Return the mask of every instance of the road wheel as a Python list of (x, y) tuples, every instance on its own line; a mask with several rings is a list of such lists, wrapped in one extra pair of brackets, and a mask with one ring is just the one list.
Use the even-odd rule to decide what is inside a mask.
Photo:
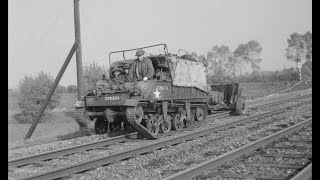
[[(170, 132), (172, 126), (172, 122), (171, 121), (172, 117), (169, 115), (167, 115), (167, 118), (163, 119), (162, 124), (161, 122), (160, 128), (163, 133), (167, 133)], [(163, 115), (162, 115), (158, 118), (163, 118)]]
[(193, 128), (195, 124), (195, 117), (193, 113), (191, 111), (190, 114), (190, 120), (189, 118), (186, 122), (186, 127), (189, 128)]
[(181, 115), (182, 114), (179, 113), (175, 114), (175, 115), (172, 120), (172, 125), (173, 129), (177, 130), (175, 131), (180, 131), (182, 130), (184, 126), (183, 121), (179, 120), (181, 119)]
[(160, 123), (158, 123), (158, 119), (154, 116), (150, 117), (146, 122), (146, 126), (149, 131), (150, 131), (153, 136), (155, 136), (159, 133), (160, 127)]

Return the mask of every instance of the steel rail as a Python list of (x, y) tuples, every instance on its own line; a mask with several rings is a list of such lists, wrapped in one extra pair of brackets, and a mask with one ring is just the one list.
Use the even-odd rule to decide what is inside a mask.
[[(40, 153), (36, 155), (27, 156), (22, 158), (15, 159), (8, 161), (8, 168), (17, 167), (45, 160), (47, 160), (61, 156), (67, 155), (92, 149), (99, 147), (107, 146), (110, 145), (122, 142), (129, 141), (133, 138), (137, 138), (137, 136), (138, 132), (134, 132), (132, 133), (123, 135), (115, 137), (108, 139), (106, 139), (91, 143), (87, 143), (67, 148), (65, 148), (48, 152)], [(228, 112), (224, 112), (222, 113), (216, 114), (209, 117), (210, 118), (219, 118), (224, 117), (230, 113)], [(164, 136), (172, 135), (174, 134), (164, 134)], [(186, 131), (191, 129), (185, 129)]]
[(48, 152), (42, 153), (35, 155), (24, 157), (25, 158), (14, 159), (8, 162), (8, 168), (15, 167), (17, 167), (29, 164), (34, 162), (46, 160), (58, 157), (59, 156), (67, 155), (79, 152), (88, 150), (113, 144), (121, 142), (128, 141), (128, 138), (136, 138), (137, 136), (137, 132), (136, 132), (125, 135), (123, 135), (112, 138), (105, 140), (101, 140), (96, 142), (79, 145), (67, 148), (65, 148)]
[(301, 171), (294, 176), (295, 177), (290, 178), (290, 180), (303, 180), (307, 179), (312, 176), (312, 161), (310, 164)]
[[(50, 152), (46, 152), (17, 159), (15, 159), (8, 161), (8, 168), (17, 167), (45, 160), (47, 160), (61, 156), (67, 155), (92, 149), (99, 147), (101, 147), (111, 145), (116, 143), (123, 142), (130, 140), (129, 138), (136, 138), (137, 136), (137, 132), (133, 132), (135, 133), (132, 133), (108, 139), (102, 140), (96, 142), (79, 145), (72, 147), (55, 150)], [(222, 112), (222, 113), (211, 115), (207, 117), (211, 120), (214, 118), (221, 118), (229, 116), (229, 112)], [(255, 108), (259, 108), (269, 105), (271, 106), (276, 104), (273, 103), (280, 103), (283, 101), (275, 101), (277, 102), (268, 103), (256, 106), (248, 107), (248, 109)], [(286, 99), (284, 103), (287, 103), (289, 99), (290, 100), (292, 101), (297, 99), (296, 98)], [(200, 122), (199, 124), (194, 127), (195, 128), (199, 127), (204, 123)], [(173, 134), (174, 133), (170, 133), (168, 134), (164, 134), (164, 136), (169, 136)], [(191, 130), (189, 129), (185, 129), (185, 131)], [(298, 98), (305, 97), (306, 96), (302, 96)]]
[[(247, 109), (257, 109), (264, 108), (270, 106), (275, 106), (281, 104), (289, 103), (291, 101), (302, 100), (300, 99), (309, 98), (307, 97), (312, 96), (312, 94), (308, 94), (306, 95), (300, 96), (287, 99), (273, 102), (269, 103), (265, 103), (260, 105), (253, 106), (255, 105), (248, 106)], [(221, 112), (223, 113), (216, 114), (215, 118), (221, 118), (226, 117), (230, 115), (230, 112)], [(204, 123), (200, 122), (200, 124), (196, 125), (195, 129), (196, 128), (202, 125)], [(210, 117), (214, 115), (210, 115), (206, 118), (212, 118)], [(207, 119), (206, 121), (208, 121)]]
[(81, 163), (58, 168), (42, 173), (23, 178), (21, 179), (54, 179), (66, 176), (104, 165), (110, 164), (125, 159), (149, 152), (151, 152), (155, 150), (160, 149), (169, 145), (173, 145), (177, 144), (200, 137), (222, 130), (229, 128), (265, 117), (270, 116), (284, 112), (288, 109), (291, 108), (306, 104), (312, 101), (308, 101), (291, 106), (271, 111), (263, 113), (246, 118), (230, 123), (222, 125), (215, 127), (208, 128), (204, 130), (199, 130), (183, 136), (177, 137), (173, 137), (166, 140), (162, 140), (159, 142), (155, 142), (148, 145), (143, 146), (122, 152), (116, 153), (110, 156), (107, 156), (91, 160), (81, 162)]
[(224, 164), (224, 163), (232, 161), (244, 155), (248, 155), (249, 154), (255, 150), (285, 136), (305, 127), (312, 123), (312, 118), (308, 118), (310, 119), (305, 120), (290, 127), (270, 135), (262, 138), (258, 140), (231, 151), (217, 157), (204, 162), (199, 164), (195, 166), (184, 170), (163, 179), (166, 180), (190, 180), (202, 174), (203, 172), (211, 170), (216, 168)]
[(278, 105), (283, 103), (287, 103), (291, 101), (304, 99), (305, 98), (312, 97), (312, 94), (306, 94), (308, 95), (304, 95), (292, 98), (286, 99), (281, 101), (277, 101), (269, 103), (267, 103), (260, 105), (252, 107), (250, 108), (264, 108), (266, 105), (266, 107), (271, 106)]

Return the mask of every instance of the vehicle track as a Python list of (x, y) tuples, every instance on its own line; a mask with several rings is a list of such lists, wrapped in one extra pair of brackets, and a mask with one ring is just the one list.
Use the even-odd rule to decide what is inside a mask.
[[(15, 159), (8, 161), (8, 166), (9, 168), (22, 166), (36, 162), (37, 164), (41, 164), (40, 160), (41, 161), (47, 160), (61, 156), (63, 156), (79, 152), (81, 152), (93, 149), (100, 147), (103, 147), (114, 144), (128, 141), (133, 140), (137, 138), (137, 132), (133, 132), (135, 133), (132, 133), (102, 140), (96, 142), (79, 145), (68, 148), (61, 149), (49, 152), (41, 153), (36, 155), (24, 157), (23, 158)], [(302, 96), (284, 100), (285, 101), (280, 101), (264, 104), (262, 104), (257, 106), (249, 107), (249, 109), (253, 109), (256, 110), (261, 108), (272, 107), (284, 103), (288, 103), (292, 101), (296, 101), (306, 99), (310, 97), (312, 95), (304, 95), (306, 96)], [(229, 112), (223, 112), (221, 113), (215, 114), (207, 117), (208, 120), (197, 124), (196, 123), (193, 129), (199, 127), (203, 124), (214, 119), (223, 118), (231, 115), (230, 114)], [(175, 131), (171, 131), (171, 132), (167, 134), (164, 134), (160, 137), (168, 137), (178, 132)], [(190, 129), (185, 129), (182, 131), (178, 133), (183, 133), (186, 131), (190, 131)]]
[[(268, 116), (269, 116), (283, 112), (287, 110), (287, 108), (284, 108), (268, 112), (242, 119), (243, 120), (231, 123), (226, 125), (222, 125), (214, 128), (210, 128), (205, 131), (202, 130), (197, 132), (192, 133), (182, 137), (178, 137), (167, 140), (160, 141), (160, 143), (151, 143), (146, 146), (136, 148), (132, 150), (114, 154), (115, 155), (95, 159), (95, 161), (89, 161), (83, 162), (79, 164), (60, 168), (40, 174), (28, 177), (23, 179), (39, 179), (43, 178), (48, 179), (62, 177), (71, 173), (79, 172), (99, 166), (132, 157), (138, 154), (141, 154), (156, 150), (157, 149), (162, 148), (167, 145), (171, 145), (179, 143), (209, 134), (213, 132), (228, 128), (251, 121)], [(305, 102), (294, 105), (296, 107), (311, 102)]]
[[(311, 151), (312, 139), (311, 135), (312, 127), (312, 118), (310, 118), (294, 125), (283, 129), (277, 132), (254, 141), (246, 145), (218, 156), (214, 158), (187, 169), (184, 170), (165, 178), (165, 180), (176, 180), (181, 179), (186, 180), (195, 178), (198, 179), (225, 179), (232, 178), (241, 179), (245, 178), (260, 179), (285, 179), (289, 178), (294, 179), (299, 179), (311, 177), (312, 161), (312, 156)], [(291, 159), (295, 159), (296, 162), (305, 162), (303, 163), (282, 163), (276, 162), (282, 160), (287, 158), (286, 162), (290, 162)], [(302, 137), (294, 140), (289, 139), (297, 134)], [(266, 157), (273, 159), (272, 163), (268, 162), (269, 163), (264, 162)], [(299, 149), (300, 153), (290, 153), (289, 149), (294, 151)], [(285, 145), (287, 143), (291, 143), (291, 146)], [(208, 173), (202, 174), (208, 171), (214, 171)], [(291, 137), (284, 137), (290, 135), (291, 133)], [(258, 174), (256, 169), (260, 170)], [(274, 173), (278, 173), (277, 175), (271, 174)], [(273, 171), (269, 170), (271, 169), (276, 169)]]

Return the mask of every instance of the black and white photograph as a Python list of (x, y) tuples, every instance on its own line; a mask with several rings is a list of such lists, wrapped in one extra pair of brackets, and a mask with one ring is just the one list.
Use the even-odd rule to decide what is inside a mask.
[(312, 179), (312, 0), (27, 0), (8, 0), (8, 180), (47, 180), (52, 179), (75, 180), (306, 180)]

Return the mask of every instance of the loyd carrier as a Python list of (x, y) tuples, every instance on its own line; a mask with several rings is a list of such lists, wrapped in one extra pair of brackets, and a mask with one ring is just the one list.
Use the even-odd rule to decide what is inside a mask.
[[(159, 133), (167, 133), (173, 130), (180, 131), (184, 128), (190, 128), (194, 127), (195, 122), (202, 122), (206, 120), (207, 114), (219, 110), (230, 110), (235, 114), (240, 115), (245, 113), (246, 108), (245, 101), (238, 83), (233, 82), (224, 84), (208, 84), (206, 67), (204, 63), (193, 59), (189, 56), (180, 56), (168, 53), (166, 44), (158, 44), (156, 45), (133, 49), (111, 52), (109, 55), (110, 68), (127, 66), (131, 64), (133, 59), (126, 59), (125, 53), (142, 49), (147, 49), (153, 47), (163, 47), (163, 54), (151, 55), (147, 56), (152, 62), (155, 72), (153, 78), (143, 81), (127, 82), (123, 84), (114, 84), (110, 81), (104, 84), (98, 83), (79, 101), (75, 102), (75, 117), (81, 131), (88, 134), (101, 134), (122, 129), (128, 130), (133, 128), (137, 130), (139, 134), (148, 139), (156, 139)], [(121, 52), (123, 59), (112, 62), (110, 55)], [(112, 122), (109, 120), (110, 114), (114, 115)]]

